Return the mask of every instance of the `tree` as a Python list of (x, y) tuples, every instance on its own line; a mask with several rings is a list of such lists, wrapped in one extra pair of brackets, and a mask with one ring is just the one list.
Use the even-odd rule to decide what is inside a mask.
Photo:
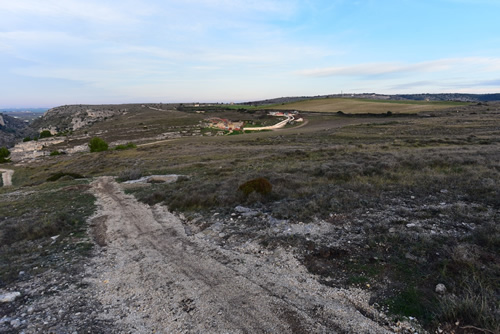
[(47, 138), (52, 136), (51, 132), (48, 130), (42, 130), (44, 131), (40, 132), (39, 138)]
[(5, 147), (1, 147), (0, 150), (0, 163), (2, 163), (10, 161), (8, 158), (9, 154), (10, 156), (10, 151)]
[(108, 144), (102, 139), (98, 137), (93, 137), (88, 144), (90, 149), (90, 152), (99, 152), (108, 150)]

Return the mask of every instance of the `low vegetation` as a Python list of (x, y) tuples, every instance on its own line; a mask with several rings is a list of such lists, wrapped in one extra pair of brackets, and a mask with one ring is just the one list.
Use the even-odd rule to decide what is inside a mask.
[(76, 173), (68, 172), (57, 172), (55, 173), (50, 175), (46, 180), (50, 182), (57, 181), (62, 178), (65, 178), (66, 180), (77, 179), (81, 179), (86, 178), (80, 174)]
[[(320, 241), (312, 242), (301, 238), (263, 239), (261, 243), (271, 248), (284, 244), (296, 248), (310, 271), (324, 277), (325, 283), (335, 286), (358, 286), (372, 291), (374, 303), (396, 317), (415, 317), (430, 330), (470, 326), (493, 331), (500, 330), (498, 278), (500, 274), (500, 231), (497, 224), (500, 195), (498, 184), (500, 177), (500, 157), (498, 131), (491, 122), (492, 115), (479, 116), (469, 113), (456, 116), (444, 114), (440, 119), (414, 118), (399, 120), (379, 119), (337, 129), (333, 127), (335, 121), (315, 123), (314, 118), (308, 118), (317, 131), (285, 134), (287, 132), (252, 137), (245, 142), (241, 140), (203, 145), (198, 152), (207, 152), (193, 160), (182, 145), (176, 146), (178, 152), (170, 151), (169, 166), (160, 170), (166, 173), (183, 173), (191, 175), (190, 179), (170, 185), (155, 185), (153, 189), (137, 190), (135, 194), (149, 204), (163, 202), (173, 209), (194, 217), (201, 211), (209, 222), (214, 212), (230, 215), (237, 205), (247, 206), (276, 218), (294, 222), (328, 221), (338, 231)], [(241, 183), (259, 177), (267, 179), (273, 188), (265, 196), (250, 189), (259, 182)], [(448, 292), (444, 295), (437, 294), (434, 289), (438, 283), (444, 284)]]
[(122, 143), (121, 145), (117, 145), (115, 148), (115, 150), (123, 150), (135, 148), (137, 147), (134, 143), (130, 142), (124, 145)]
[(40, 132), (39, 137), (40, 139), (52, 137), (52, 133), (48, 130), (44, 130)]
[(100, 152), (108, 150), (108, 143), (106, 142), (102, 139), (98, 137), (95, 137), (91, 139), (89, 143), (90, 152)]
[[(0, 288), (17, 279), (20, 272), (35, 274), (53, 268), (59, 271), (56, 259), (63, 258), (69, 263), (74, 263), (79, 257), (88, 255), (92, 245), (89, 243), (86, 230), (87, 226), (86, 220), (94, 210), (94, 197), (84, 191), (89, 187), (84, 181), (65, 181), (46, 183), (35, 186), (27, 186), (15, 193), (10, 193), (4, 190), (0, 190), (0, 210), (2, 214), (0, 221)], [(66, 270), (70, 270), (69, 265), (65, 265)]]
[(238, 188), (245, 196), (247, 196), (254, 192), (258, 193), (262, 195), (266, 195), (270, 194), (272, 190), (272, 186), (271, 184), (267, 179), (263, 178), (258, 178), (246, 182), (240, 185)]
[[(233, 219), (236, 206), (244, 206), (258, 213), (255, 217), (238, 222), (238, 231), (224, 237), (224, 242), (240, 237), (250, 241), (254, 237), (264, 247), (290, 249), (304, 265), (329, 286), (366, 288), (372, 295), (371, 302), (397, 319), (416, 317), (431, 333), (440, 330), (471, 333), (500, 331), (499, 301), (500, 293), (500, 230), (498, 224), (500, 201), (500, 138), (498, 105), (438, 105), (421, 103), (420, 116), (412, 114), (397, 117), (399, 103), (391, 103), (390, 109), (380, 102), (373, 102), (369, 110), (380, 108), (381, 116), (365, 115), (348, 117), (337, 112), (349, 113), (348, 107), (334, 106), (331, 113), (301, 113), (309, 123), (304, 127), (235, 136), (186, 137), (127, 150), (111, 150), (102, 154), (67, 155), (41, 161), (38, 167), (19, 168), (15, 175), (15, 185), (33, 187), (47, 197), (52, 186), (60, 196), (66, 182), (79, 183), (70, 173), (89, 176), (114, 175), (125, 181), (153, 174), (187, 175), (170, 184), (155, 184), (130, 191), (147, 204), (162, 203), (185, 216), (187, 221), (196, 221), (200, 230), (214, 223), (214, 219)], [(115, 131), (120, 134), (139, 127), (138, 131), (166, 131), (175, 126), (193, 126), (208, 116), (196, 114), (194, 107), (184, 107), (185, 112), (171, 111), (172, 126), (162, 117), (162, 125), (119, 122)], [(289, 224), (323, 224), (327, 232), (318, 237), (291, 235), (280, 237), (258, 232), (270, 228), (266, 219), (278, 219)], [(53, 171), (65, 171), (54, 182), (46, 183)], [(258, 121), (260, 111), (252, 110), (248, 117)], [(246, 115), (246, 111), (228, 111), (228, 115)], [(436, 293), (437, 284), (445, 285), (446, 292)], [(110, 138), (124, 139), (117, 134), (109, 134)], [(401, 104), (405, 109), (416, 105)], [(12, 206), (26, 207), (26, 202)], [(219, 118), (221, 111), (213, 112)]]
[(10, 151), (5, 147), (0, 147), (0, 163), (3, 163), (11, 161), (7, 158), (10, 156)]

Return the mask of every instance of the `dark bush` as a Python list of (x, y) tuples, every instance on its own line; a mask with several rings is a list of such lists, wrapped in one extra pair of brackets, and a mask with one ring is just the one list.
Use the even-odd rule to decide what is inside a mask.
[(271, 184), (267, 179), (263, 178), (258, 178), (246, 182), (239, 186), (238, 190), (242, 191), (246, 196), (247, 196), (253, 192), (256, 192), (261, 194), (264, 195), (270, 194), (272, 190), (272, 186)]
[(58, 173), (52, 174), (49, 178), (48, 176), (47, 181), (53, 182), (51, 181), (56, 181), (65, 176), (67, 176), (71, 177), (75, 179), (80, 179), (85, 177), (77, 173), (56, 172)]
[(98, 137), (95, 137), (91, 139), (89, 143), (90, 152), (99, 152), (108, 150), (108, 144), (102, 139)]
[(1, 147), (0, 150), (0, 163), (8, 162), (9, 161), (8, 156), (10, 155), (10, 151), (5, 147)]
[(44, 131), (40, 132), (39, 138), (48, 138), (52, 136), (51, 132), (48, 130), (42, 130)]

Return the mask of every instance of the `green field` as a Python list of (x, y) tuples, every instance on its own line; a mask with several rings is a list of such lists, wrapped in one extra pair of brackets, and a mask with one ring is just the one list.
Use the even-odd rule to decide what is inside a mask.
[(380, 114), (389, 112), (396, 113), (412, 113), (436, 111), (450, 108), (456, 106), (462, 106), (467, 104), (456, 102), (436, 102), (414, 101), (377, 100), (341, 98), (327, 98), (323, 99), (315, 99), (307, 100), (268, 107), (268, 109), (285, 110), (292, 110), (316, 112), (330, 112), (334, 113), (340, 111), (347, 114)]

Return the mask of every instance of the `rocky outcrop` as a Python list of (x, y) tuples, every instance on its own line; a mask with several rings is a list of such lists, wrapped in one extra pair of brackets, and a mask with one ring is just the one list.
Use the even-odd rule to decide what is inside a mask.
[(33, 122), (32, 127), (38, 131), (50, 128), (51, 132), (57, 132), (72, 131), (87, 127), (97, 122), (105, 120), (114, 116), (127, 113), (129, 108), (119, 105), (103, 105), (99, 106), (95, 105), (68, 105), (50, 109), (41, 117)]
[(60, 138), (48, 138), (41, 140), (35, 141), (21, 142), (15, 145), (11, 150), (11, 155), (10, 157), (12, 161), (16, 162), (28, 159), (33, 159), (50, 154), (50, 150), (46, 149), (49, 146), (58, 144), (64, 142), (64, 139)]

